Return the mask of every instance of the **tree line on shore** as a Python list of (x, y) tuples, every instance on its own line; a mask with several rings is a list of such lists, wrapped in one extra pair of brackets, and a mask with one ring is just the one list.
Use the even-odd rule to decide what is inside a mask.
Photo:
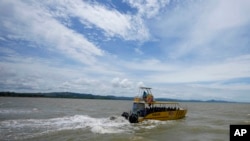
[[(108, 95), (105, 96), (101, 95), (97, 95), (81, 93), (65, 92), (59, 92), (41, 93), (33, 93), (9, 92), (0, 92), (0, 97), (36, 97), (53, 98), (66, 98), (83, 99), (98, 99), (115, 100), (132, 100), (135, 98), (131, 97), (118, 96)], [(161, 98), (157, 98), (154, 100), (159, 101), (168, 101), (177, 102), (175, 101), (184, 102), (222, 102), (224, 103), (229, 101), (217, 100), (209, 100), (205, 101), (199, 100), (183, 100), (177, 99)]]
[(25, 93), (7, 92), (0, 92), (0, 96), (5, 97), (40, 97), (57, 98), (67, 98), (84, 99), (103, 99), (120, 100), (131, 100), (134, 98), (130, 97), (120, 97), (109, 95), (105, 96), (99, 95), (87, 94), (83, 93), (79, 94), (81, 93), (64, 92), (60, 92), (42, 93)]

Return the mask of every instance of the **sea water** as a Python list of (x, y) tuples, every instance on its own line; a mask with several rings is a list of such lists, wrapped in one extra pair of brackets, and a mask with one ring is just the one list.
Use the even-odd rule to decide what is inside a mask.
[(12, 98), (0, 97), (0, 140), (26, 140), (31, 141), (36, 140), (41, 141), (48, 140), (59, 141), (68, 140), (73, 141), (77, 140), (82, 141), (94, 140), (111, 141), (126, 141), (130, 140), (135, 141), (165, 141), (169, 140), (182, 141), (229, 141), (229, 124), (250, 124), (250, 104), (242, 103), (180, 103), (188, 108), (188, 113), (184, 119), (169, 121), (157, 121), (155, 120), (145, 121), (141, 123), (131, 124), (121, 116), (122, 112), (127, 111), (132, 107), (132, 101), (108, 100), (67, 99), (51, 98)]

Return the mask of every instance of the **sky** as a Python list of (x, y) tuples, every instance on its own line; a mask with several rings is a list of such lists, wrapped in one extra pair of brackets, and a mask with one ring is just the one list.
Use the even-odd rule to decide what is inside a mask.
[(163, 98), (207, 100), (211, 99), (244, 102), (250, 102), (250, 0), (244, 0), (114, 0), (50, 0), (46, 1), (28, 0), (0, 0), (0, 91), (29, 92), (67, 92), (88, 93), (100, 95), (131, 96), (138, 96), (138, 87), (143, 86), (151, 87), (155, 98)]

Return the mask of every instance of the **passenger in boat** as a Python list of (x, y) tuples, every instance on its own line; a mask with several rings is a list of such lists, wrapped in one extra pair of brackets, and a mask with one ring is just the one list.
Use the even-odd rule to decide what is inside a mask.
[(140, 112), (142, 117), (143, 115), (142, 113), (144, 113), (144, 116), (145, 116), (152, 113), (157, 112), (170, 111), (174, 111), (179, 110), (179, 107), (155, 107), (150, 106), (146, 107), (143, 111)]
[(143, 94), (143, 100), (146, 101), (147, 99), (147, 95), (148, 95), (146, 91), (144, 91)]

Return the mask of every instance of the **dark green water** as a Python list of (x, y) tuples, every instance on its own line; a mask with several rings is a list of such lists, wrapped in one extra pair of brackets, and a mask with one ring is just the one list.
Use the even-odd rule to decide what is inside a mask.
[[(90, 100), (74, 99), (61, 99), (39, 98), (6, 98), (0, 97), (0, 140), (26, 140), (31, 141), (35, 140), (42, 141), (46, 140), (61, 141), (82, 141), (86, 140), (119, 141), (165, 141), (169, 140), (182, 141), (229, 141), (229, 124), (250, 124), (250, 104), (228, 103), (181, 103), (189, 108), (186, 118), (174, 121), (147, 121), (137, 124), (131, 124), (120, 116), (123, 111), (127, 111), (132, 105), (131, 101)], [(116, 118), (111, 120), (110, 117), (114, 117)]]

